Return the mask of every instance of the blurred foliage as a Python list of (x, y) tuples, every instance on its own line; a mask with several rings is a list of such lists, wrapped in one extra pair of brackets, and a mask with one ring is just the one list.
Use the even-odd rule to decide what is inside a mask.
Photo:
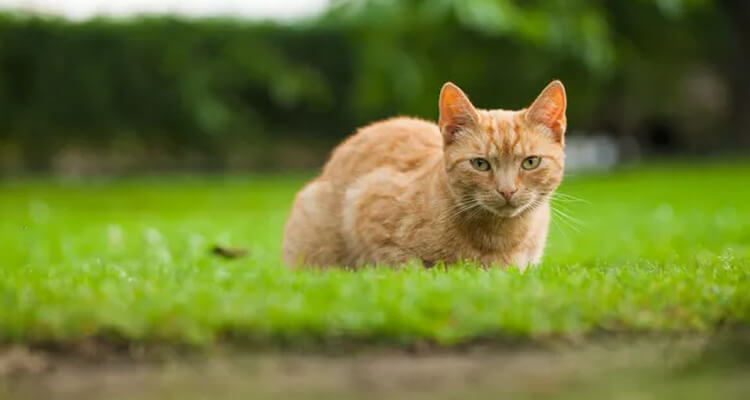
[(213, 157), (219, 164), (226, 154), (240, 148), (263, 149), (283, 142), (331, 144), (368, 121), (399, 114), (436, 118), (436, 96), (442, 83), (450, 79), (464, 88), (480, 108), (519, 108), (527, 105), (549, 80), (560, 77), (568, 86), (570, 127), (585, 130), (604, 129), (616, 135), (640, 137), (650, 124), (666, 125), (686, 151), (731, 143), (724, 107), (732, 76), (726, 69), (731, 48), (723, 44), (731, 33), (725, 8), (707, 0), (609, 1), (557, 0), (338, 0), (320, 17), (288, 24), (217, 19), (188, 20), (170, 17), (153, 17), (124, 20), (97, 19), (84, 22), (7, 14), (0, 17), (0, 146), (18, 148), (28, 166), (46, 169), (53, 154), (64, 145), (122, 149), (141, 145), (176, 152), (190, 151)]

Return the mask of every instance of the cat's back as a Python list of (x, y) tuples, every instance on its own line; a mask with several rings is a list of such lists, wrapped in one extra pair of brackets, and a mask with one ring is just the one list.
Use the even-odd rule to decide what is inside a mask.
[(381, 168), (388, 168), (400, 172), (412, 172), (436, 160), (442, 153), (442, 137), (436, 124), (415, 118), (399, 117), (375, 123), (361, 129), (347, 139), (334, 150), (329, 161), (324, 168), (321, 178), (333, 182), (337, 185), (346, 186), (362, 176)]
[(290, 265), (350, 265), (355, 257), (347, 243), (353, 238), (343, 232), (345, 215), (351, 216), (363, 199), (368, 199), (364, 203), (386, 210), (394, 204), (375, 201), (378, 197), (391, 199), (414, 178), (431, 169), (442, 159), (442, 137), (436, 124), (412, 118), (395, 118), (372, 124), (359, 130), (343, 142), (334, 150), (321, 175), (303, 188), (297, 195), (285, 228), (283, 246), (284, 262)]

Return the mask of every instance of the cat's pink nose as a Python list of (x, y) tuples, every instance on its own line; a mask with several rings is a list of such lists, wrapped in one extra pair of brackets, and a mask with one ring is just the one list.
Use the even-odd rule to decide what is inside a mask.
[(507, 200), (505, 201), (509, 201), (513, 195), (514, 194), (517, 192), (517, 189), (512, 189), (514, 190), (498, 190), (502, 196)]

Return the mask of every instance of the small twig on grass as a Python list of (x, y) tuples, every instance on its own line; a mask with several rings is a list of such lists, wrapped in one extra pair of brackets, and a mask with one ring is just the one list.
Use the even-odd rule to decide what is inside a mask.
[(231, 248), (218, 245), (214, 245), (211, 251), (213, 254), (227, 259), (233, 259), (242, 257), (246, 256), (248, 252), (246, 249), (236, 248)]

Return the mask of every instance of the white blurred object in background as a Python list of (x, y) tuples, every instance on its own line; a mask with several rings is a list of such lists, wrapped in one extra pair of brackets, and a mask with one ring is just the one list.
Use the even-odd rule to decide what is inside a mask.
[(566, 135), (565, 149), (566, 157), (565, 162), (566, 170), (570, 171), (593, 170), (608, 170), (615, 166), (618, 162), (620, 157), (620, 147), (618, 143), (615, 139), (608, 135), (601, 133), (586, 135), (579, 132), (571, 132)]
[(254, 19), (291, 19), (302, 18), (314, 15), (320, 12), (329, 4), (329, 0), (214, 0), (210, 1), (200, 0), (0, 0), (0, 9), (13, 10), (48, 15), (57, 15), (76, 20), (83, 20), (97, 16), (124, 17), (142, 14), (172, 14), (190, 17), (213, 16), (240, 17)]

